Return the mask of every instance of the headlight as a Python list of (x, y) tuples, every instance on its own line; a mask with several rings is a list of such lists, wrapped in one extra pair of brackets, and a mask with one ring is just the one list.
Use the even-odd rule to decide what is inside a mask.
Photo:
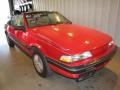
[(112, 46), (114, 43), (114, 41), (112, 41), (107, 45)]
[(66, 56), (64, 55), (60, 57), (60, 60), (64, 62), (70, 63), (71, 62), (82, 60), (92, 57), (92, 55), (90, 51), (88, 51), (81, 54), (77, 54), (72, 56)]

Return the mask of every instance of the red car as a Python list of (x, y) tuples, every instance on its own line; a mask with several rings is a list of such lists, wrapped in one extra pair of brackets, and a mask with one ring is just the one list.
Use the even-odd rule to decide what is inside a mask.
[(40, 76), (45, 77), (48, 75), (50, 70), (51, 70), (57, 73), (66, 77), (78, 80), (82, 80), (87, 78), (91, 76), (97, 71), (104, 67), (109, 61), (112, 58), (116, 51), (116, 46), (113, 41), (111, 37), (105, 34), (95, 30), (82, 26), (75, 25), (73, 24), (66, 18), (57, 12), (51, 11), (43, 11), (39, 12), (31, 12), (23, 13), (15, 15), (12, 16), (10, 21), (6, 24), (5, 32), (9, 46), (13, 48), (15, 44), (16, 45), (25, 52), (31, 57), (33, 58), (33, 63), (36, 70)]

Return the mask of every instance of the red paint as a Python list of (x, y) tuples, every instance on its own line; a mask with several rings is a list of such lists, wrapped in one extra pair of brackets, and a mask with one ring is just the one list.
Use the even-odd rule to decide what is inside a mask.
[[(37, 27), (32, 28), (28, 28), (25, 17), (24, 13), (23, 15), (24, 17), (24, 21), (25, 31), (17, 30), (16, 31), (12, 25), (7, 25), (6, 30), (6, 31), (11, 38), (16, 40), (20, 42), (22, 44), (29, 48), (33, 46), (37, 48), (47, 57), (51, 58), (51, 59), (70, 67), (78, 66), (92, 62), (95, 60), (99, 59), (99, 58), (104, 56), (111, 52), (115, 45), (111, 46), (113, 47), (108, 47), (108, 43), (112, 41), (112, 38), (109, 36), (105, 34), (90, 28), (85, 27), (72, 24), (64, 24), (52, 25)], [(88, 59), (71, 63), (65, 63), (60, 61), (59, 58), (63, 55), (70, 55), (79, 54), (84, 52), (86, 51), (91, 51), (91, 52), (93, 55), (93, 57)], [(50, 68), (54, 71), (67, 77), (72, 78), (79, 78), (80, 74), (73, 74), (63, 70), (53, 65), (49, 64)], [(97, 71), (100, 68), (104, 67), (104, 64), (96, 68)], [(23, 49), (27, 52), (30, 52), (29, 55), (31, 52), (26, 49)]]

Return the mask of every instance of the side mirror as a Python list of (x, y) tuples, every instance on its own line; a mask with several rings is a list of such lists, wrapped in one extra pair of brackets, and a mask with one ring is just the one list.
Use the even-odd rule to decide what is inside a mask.
[(25, 27), (23, 26), (18, 26), (13, 28), (16, 30), (25, 31)]

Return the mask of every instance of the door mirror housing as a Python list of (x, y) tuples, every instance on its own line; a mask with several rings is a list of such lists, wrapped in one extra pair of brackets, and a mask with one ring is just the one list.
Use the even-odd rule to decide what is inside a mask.
[(25, 31), (25, 27), (23, 26), (17, 26), (13, 28), (16, 30)]

